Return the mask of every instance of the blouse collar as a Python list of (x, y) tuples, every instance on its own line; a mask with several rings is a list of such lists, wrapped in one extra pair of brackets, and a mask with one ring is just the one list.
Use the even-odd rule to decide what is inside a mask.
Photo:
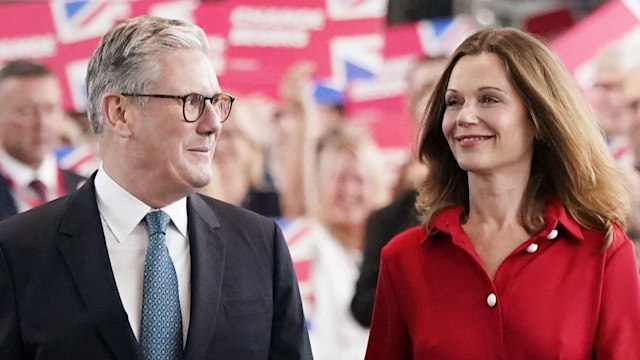
[[(545, 226), (539, 235), (548, 236), (553, 230), (557, 230), (567, 234), (572, 238), (581, 241), (585, 239), (580, 226), (567, 212), (561, 201), (556, 196), (547, 203), (545, 210)], [(456, 239), (462, 230), (460, 219), (463, 214), (463, 207), (460, 205), (445, 207), (437, 213), (427, 227), (428, 234), (433, 234), (439, 232), (450, 234)], [(428, 237), (422, 240), (423, 244)]]

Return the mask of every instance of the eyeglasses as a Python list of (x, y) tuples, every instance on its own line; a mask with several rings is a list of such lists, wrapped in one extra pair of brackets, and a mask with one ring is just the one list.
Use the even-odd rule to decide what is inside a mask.
[(211, 97), (205, 97), (204, 95), (193, 93), (183, 96), (155, 94), (147, 94), (121, 93), (125, 96), (162, 98), (182, 100), (183, 106), (183, 116), (185, 121), (191, 123), (197, 121), (203, 114), (206, 100), (210, 101), (219, 117), (222, 123), (227, 120), (231, 111), (232, 105), (235, 99), (233, 96), (223, 93), (217, 94)]

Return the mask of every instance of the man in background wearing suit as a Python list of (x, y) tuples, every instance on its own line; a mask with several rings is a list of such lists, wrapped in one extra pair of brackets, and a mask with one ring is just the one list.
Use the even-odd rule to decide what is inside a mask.
[(76, 193), (0, 223), (0, 359), (312, 359), (292, 263), (283, 236), (273, 220), (195, 193), (210, 181), (213, 150), (234, 99), (221, 91), (209, 57), (206, 36), (201, 28), (185, 22), (144, 16), (119, 23), (104, 36), (87, 67), (88, 115), (99, 141), (102, 163), (97, 172)]
[[(390, 204), (376, 211), (369, 216), (366, 227), (364, 256), (351, 305), (351, 310), (354, 317), (360, 324), (366, 327), (370, 326), (375, 298), (381, 253), (382, 248), (397, 234), (419, 223), (418, 213), (415, 208), (416, 196), (415, 185), (424, 177), (426, 169), (413, 155), (403, 167), (393, 200)], [(409, 106), (415, 122), (415, 129), (421, 129), (422, 117), (432, 92), (439, 78), (447, 63), (447, 59), (443, 57), (421, 58), (408, 73), (408, 98)]]
[(0, 71), (0, 220), (27, 210), (72, 191), (85, 179), (72, 172), (59, 169), (53, 151), (58, 142), (63, 120), (62, 99), (60, 86), (56, 77), (51, 70), (41, 64), (23, 60), (8, 62)]

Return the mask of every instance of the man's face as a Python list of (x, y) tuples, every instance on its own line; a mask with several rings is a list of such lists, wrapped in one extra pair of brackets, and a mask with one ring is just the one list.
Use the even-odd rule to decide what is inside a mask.
[(632, 141), (636, 155), (636, 161), (638, 161), (638, 152), (640, 149), (640, 69), (636, 69), (627, 74), (623, 80), (622, 91), (625, 106), (623, 115), (627, 118), (630, 124), (630, 130), (629, 135)]
[(588, 99), (600, 121), (606, 134), (609, 136), (623, 135), (628, 133), (631, 125), (627, 117), (624, 116), (624, 106), (622, 90), (622, 86), (623, 78), (621, 72), (617, 69), (602, 69), (598, 71), (592, 90), (591, 88), (587, 93)]
[(632, 122), (635, 128), (640, 128), (640, 69), (631, 72), (628, 76), (626, 76), (623, 82), (623, 98), (625, 102), (626, 109), (628, 110), (627, 114), (631, 116)]
[(59, 139), (61, 125), (63, 121), (63, 116), (61, 90), (57, 79), (51, 75), (44, 76), (10, 77), (0, 83), (0, 144), (9, 155), (29, 166), (36, 168), (41, 164), (46, 154), (52, 151)]
[[(150, 186), (161, 192), (170, 190), (182, 193), (190, 193), (210, 183), (212, 173), (211, 162), (216, 141), (220, 133), (222, 120), (209, 101), (206, 101), (204, 112), (197, 121), (190, 123), (183, 119), (183, 101), (178, 99), (154, 98), (150, 96), (145, 107), (133, 106), (127, 122), (131, 133), (124, 144), (129, 161), (127, 166), (133, 166), (155, 179)], [(149, 89), (148, 94), (178, 95), (182, 96), (192, 93), (197, 93), (210, 97), (221, 92), (212, 64), (203, 51), (191, 49), (181, 49), (160, 57), (157, 61), (158, 75), (157, 79)]]

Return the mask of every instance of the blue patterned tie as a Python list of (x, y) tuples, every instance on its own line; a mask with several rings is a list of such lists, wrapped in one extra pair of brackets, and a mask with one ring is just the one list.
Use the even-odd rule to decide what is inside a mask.
[(165, 242), (165, 234), (170, 218), (167, 214), (161, 211), (155, 211), (146, 215), (145, 220), (150, 236), (148, 247), (145, 259), (143, 293), (142, 319), (142, 326), (140, 342), (145, 360), (175, 360), (182, 359), (182, 321), (179, 298), (177, 276)]

